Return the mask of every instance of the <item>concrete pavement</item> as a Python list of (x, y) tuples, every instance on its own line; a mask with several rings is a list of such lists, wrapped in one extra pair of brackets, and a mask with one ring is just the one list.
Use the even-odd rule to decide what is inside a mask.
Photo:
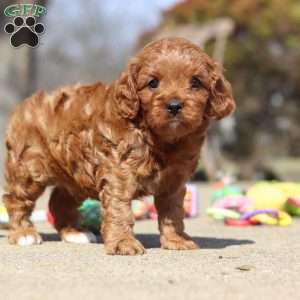
[[(187, 230), (203, 248), (195, 251), (169, 251), (159, 249), (159, 239), (156, 221), (137, 221), (135, 228), (137, 236), (148, 250), (144, 256), (126, 257), (105, 255), (102, 244), (77, 245), (60, 242), (53, 229), (48, 224), (42, 223), (37, 225), (45, 241), (41, 246), (20, 247), (8, 245), (5, 230), (0, 230), (0, 299), (10, 300), (85, 299), (121, 299), (125, 300), (174, 299), (249, 299), (300, 300), (300, 221), (296, 220), (292, 226), (286, 228), (265, 226), (242, 228), (231, 228), (207, 218), (204, 211), (208, 201), (203, 200), (201, 204), (201, 213), (199, 218), (187, 220), (186, 225)], [(207, 199), (211, 190), (202, 186), (200, 190), (203, 199)], [(45, 199), (38, 206), (46, 205)]]

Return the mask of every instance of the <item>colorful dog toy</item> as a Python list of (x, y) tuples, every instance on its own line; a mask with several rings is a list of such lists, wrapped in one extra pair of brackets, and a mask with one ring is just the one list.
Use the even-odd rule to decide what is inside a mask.
[(254, 208), (259, 209), (266, 209), (264, 208), (281, 210), (284, 208), (286, 200), (286, 196), (284, 192), (277, 187), (269, 183), (263, 182), (259, 183), (258, 183), (253, 186), (248, 190), (247, 195), (253, 202), (253, 204)]
[(250, 220), (260, 222), (261, 224), (272, 225), (287, 226), (291, 224), (292, 223), (292, 219), (289, 214), (285, 213), (287, 212), (279, 211), (278, 216), (277, 218), (269, 214), (258, 214), (252, 217)]
[(300, 186), (299, 184), (287, 182), (288, 183), (280, 182), (259, 182), (251, 187), (248, 191), (247, 195), (253, 202), (254, 207), (257, 209), (271, 208), (280, 210), (284, 210), (288, 198), (300, 196)]
[(292, 197), (287, 200), (285, 208), (287, 212), (293, 216), (300, 216), (300, 196), (298, 197)]
[(132, 203), (132, 208), (134, 215), (137, 220), (141, 219), (146, 218), (148, 209), (147, 205), (145, 201), (137, 200), (133, 200)]
[(225, 198), (220, 199), (213, 204), (213, 207), (217, 208), (232, 209), (236, 210), (239, 212), (245, 212), (250, 210), (251, 208), (251, 201), (248, 197), (241, 195), (231, 195), (227, 196), (223, 197)]
[(227, 196), (239, 195), (243, 195), (243, 193), (241, 189), (237, 186), (228, 185), (214, 192), (214, 193), (212, 196), (212, 203)]
[(95, 233), (98, 233), (100, 229), (101, 221), (101, 206), (99, 201), (93, 199), (87, 198), (82, 204), (79, 208), (80, 216), (80, 226)]
[(223, 220), (227, 218), (232, 219), (238, 219), (240, 218), (240, 214), (237, 212), (233, 210), (228, 209), (211, 207), (206, 210), (207, 214), (217, 220)]
[(225, 225), (234, 226), (244, 226), (261, 224), (285, 226), (292, 224), (292, 218), (288, 213), (295, 216), (300, 216), (300, 184), (288, 182), (287, 183), (279, 182), (260, 182), (253, 185), (244, 195), (241, 190), (235, 186), (226, 186), (221, 188), (214, 193), (212, 198), (213, 206), (206, 211), (210, 216), (218, 220), (224, 220)]
[(230, 218), (226, 218), (224, 221), (225, 225), (230, 226), (236, 226), (241, 227), (254, 225), (250, 220), (234, 219)]
[(241, 220), (248, 220), (258, 215), (265, 214), (271, 215), (272, 217), (277, 218), (278, 218), (279, 214), (280, 213), (276, 210), (270, 209), (258, 209), (260, 210), (256, 210), (248, 212), (247, 212), (241, 215)]

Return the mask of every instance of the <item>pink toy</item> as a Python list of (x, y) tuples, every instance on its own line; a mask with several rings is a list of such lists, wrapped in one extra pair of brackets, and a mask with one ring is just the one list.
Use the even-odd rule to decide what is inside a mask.
[(246, 212), (250, 210), (251, 208), (251, 201), (248, 197), (241, 195), (229, 195), (231, 196), (227, 196), (219, 200), (214, 203), (213, 207), (218, 208), (230, 209), (234, 209), (240, 212)]

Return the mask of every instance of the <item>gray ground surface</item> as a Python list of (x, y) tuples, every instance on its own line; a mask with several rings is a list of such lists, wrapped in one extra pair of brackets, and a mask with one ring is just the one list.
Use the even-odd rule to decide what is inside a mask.
[[(201, 186), (201, 213), (199, 218), (185, 221), (187, 230), (202, 246), (202, 250), (178, 252), (159, 249), (159, 238), (155, 221), (138, 221), (135, 227), (137, 236), (148, 250), (144, 256), (132, 257), (106, 256), (102, 244), (78, 245), (68, 244), (60, 242), (51, 227), (46, 224), (38, 224), (38, 229), (43, 233), (44, 243), (40, 246), (20, 247), (7, 245), (7, 231), (0, 231), (0, 299), (10, 300), (21, 299), (31, 300), (64, 299), (125, 299), (230, 299), (275, 299), (300, 300), (300, 236), (300, 220), (296, 220), (292, 226), (286, 228), (270, 227), (230, 228), (207, 218), (203, 212), (210, 189)], [(45, 201), (40, 201), (40, 206), (45, 205)]]

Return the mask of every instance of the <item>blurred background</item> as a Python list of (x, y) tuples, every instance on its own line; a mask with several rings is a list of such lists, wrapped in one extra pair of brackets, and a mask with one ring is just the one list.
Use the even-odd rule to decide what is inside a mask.
[[(48, 11), (47, 15), (38, 21), (45, 24), (46, 32), (41, 36), (39, 48), (31, 49), (25, 46), (16, 49), (10, 46), (9, 35), (0, 29), (0, 186), (3, 182), (3, 169), (5, 152), (4, 145), (5, 128), (10, 113), (18, 103), (37, 89), (51, 90), (68, 83), (101, 81), (108, 82), (116, 79), (129, 57), (150, 41), (165, 36), (184, 36), (202, 47), (225, 67), (227, 80), (231, 81), (238, 109), (235, 115), (213, 126), (210, 131), (208, 141), (203, 150), (203, 158), (195, 178), (203, 180), (229, 175), (242, 180), (272, 179), (291, 180), (300, 180), (300, 0), (138, 0), (93, 0), (87, 1), (79, 0), (65, 1), (53, 0), (33, 1), (27, 0), (22, 3), (38, 3), (47, 7)], [(0, 4), (0, 24), (1, 28), (11, 20), (2, 13), (6, 6), (18, 2), (2, 0)]]

